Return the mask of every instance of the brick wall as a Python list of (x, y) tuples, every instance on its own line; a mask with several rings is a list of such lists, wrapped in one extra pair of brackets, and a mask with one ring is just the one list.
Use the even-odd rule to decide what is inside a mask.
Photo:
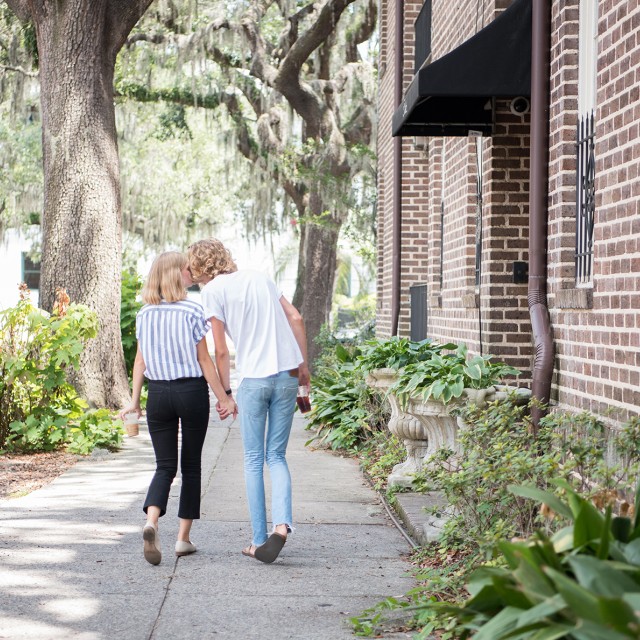
[[(590, 410), (602, 414), (615, 408), (612, 420), (621, 422), (640, 408), (640, 125), (640, 4), (635, 0), (603, 0), (599, 1), (596, 130), (596, 197), (593, 282), (587, 286), (575, 284), (577, 70), (579, 0), (552, 1), (551, 99), (550, 110), (548, 268), (549, 302), (556, 353), (553, 398), (561, 407)], [(528, 260), (529, 116), (512, 116), (505, 101), (498, 101), (495, 136), (482, 140), (483, 231), (481, 287), (474, 286), (477, 148), (472, 138), (429, 138), (427, 150), (415, 150), (411, 138), (403, 138), (401, 335), (409, 335), (409, 285), (419, 282), (428, 284), (428, 335), (468, 342), (471, 352), (479, 352), (481, 327), (483, 352), (497, 354), (522, 369), (526, 381), (532, 360), (531, 332), (526, 299), (528, 286), (513, 284), (513, 262)], [(379, 172), (379, 229), (378, 334), (389, 335), (391, 304), (391, 230), (393, 189), (391, 119), (395, 106), (393, 99), (395, 1), (381, 3), (381, 62), (387, 62), (380, 79)], [(434, 60), (447, 53), (491, 21), (511, 1), (433, 0), (432, 53)], [(422, 3), (405, 2), (405, 89), (413, 74), (413, 22)]]
[[(414, 283), (428, 284), (427, 328), (429, 337), (465, 342), (472, 353), (493, 353), (523, 369), (526, 380), (531, 364), (530, 328), (523, 327), (528, 323), (526, 287), (510, 285), (513, 261), (526, 260), (527, 234), (528, 126), (521, 117), (512, 116), (502, 104), (496, 137), (482, 140), (483, 227), (482, 278), (480, 288), (475, 285), (475, 244), (478, 201), (476, 181), (478, 156), (474, 138), (429, 138), (427, 150), (416, 149), (411, 138), (403, 138), (401, 303), (399, 333), (408, 337), (410, 328), (409, 287)], [(390, 121), (393, 110), (384, 102), (380, 111), (379, 136), (379, 232), (378, 335), (389, 335), (391, 327), (391, 264), (393, 177), (393, 145), (390, 135)], [(433, 0), (432, 57), (436, 59), (447, 53), (486, 25), (508, 2), (495, 3), (470, 0)], [(413, 24), (423, 3), (405, 2), (405, 90), (413, 76)], [(381, 83), (381, 100), (393, 95), (389, 50), (389, 22), (394, 20), (395, 2), (384, 2), (382, 25), (387, 31), (382, 55), (387, 64)]]
[(624, 420), (640, 408), (640, 189), (638, 181), (640, 170), (640, 42), (637, 37), (640, 20), (639, 2), (599, 1), (597, 95), (595, 144), (596, 192), (593, 281), (591, 286), (576, 287), (574, 262), (575, 206), (575, 150), (577, 110), (578, 1), (569, 2), (555, 3), (553, 12), (554, 38), (552, 82), (550, 213), (550, 274), (552, 317), (557, 355), (554, 395), (560, 405), (609, 414), (613, 421)]

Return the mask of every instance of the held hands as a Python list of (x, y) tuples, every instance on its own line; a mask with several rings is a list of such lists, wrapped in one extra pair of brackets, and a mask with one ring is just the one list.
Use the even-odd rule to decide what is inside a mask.
[(223, 420), (232, 415), (234, 419), (237, 417), (238, 411), (237, 405), (231, 396), (227, 396), (223, 401), (218, 401), (216, 405), (216, 409), (218, 413), (221, 420)]

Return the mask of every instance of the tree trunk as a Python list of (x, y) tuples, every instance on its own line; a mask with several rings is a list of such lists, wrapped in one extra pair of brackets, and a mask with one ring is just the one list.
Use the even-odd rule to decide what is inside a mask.
[(40, 67), (43, 135), (44, 179), (44, 201), (41, 288), (41, 304), (46, 309), (52, 309), (56, 287), (66, 288), (72, 302), (85, 304), (98, 313), (100, 325), (98, 337), (90, 341), (83, 354), (79, 371), (75, 373), (73, 381), (81, 395), (93, 406), (122, 407), (130, 398), (120, 334), (120, 300), (122, 255), (119, 168), (113, 97), (113, 78), (116, 52), (106, 20), (108, 11), (102, 3), (50, 3), (36, 22)]
[[(302, 301), (299, 308), (304, 319), (308, 338), (308, 358), (311, 366), (321, 350), (314, 339), (319, 335), (322, 325), (329, 321), (337, 258), (337, 248), (340, 226), (337, 221), (333, 220), (320, 225), (313, 222), (306, 222), (304, 234), (304, 245), (298, 259), (303, 263), (302, 269), (298, 269), (299, 278), (294, 301)], [(308, 212), (317, 217), (323, 212), (324, 208), (319, 194), (311, 193)], [(301, 282), (304, 290), (298, 290)], [(304, 274), (300, 280), (300, 271)]]

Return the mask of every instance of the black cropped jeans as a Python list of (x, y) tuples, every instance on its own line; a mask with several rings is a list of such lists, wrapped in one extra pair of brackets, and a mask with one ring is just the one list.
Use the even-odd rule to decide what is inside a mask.
[(178, 466), (178, 433), (180, 427), (182, 436), (180, 463), (182, 479), (178, 517), (185, 519), (198, 519), (200, 515), (201, 481), (201, 454), (208, 426), (210, 407), (208, 387), (204, 377), (163, 381), (148, 381), (147, 421), (156, 459), (156, 470), (148, 491), (143, 508), (146, 514), (148, 506), (160, 507), (161, 516), (165, 514), (171, 485), (176, 475)]

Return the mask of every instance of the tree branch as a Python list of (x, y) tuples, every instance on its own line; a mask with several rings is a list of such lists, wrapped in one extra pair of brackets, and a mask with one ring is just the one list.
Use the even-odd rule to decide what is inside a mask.
[(134, 26), (143, 15), (151, 4), (153, 0), (107, 0), (107, 19), (111, 34), (110, 44), (112, 45), (112, 49), (111, 53), (114, 59), (120, 49), (121, 49)]
[(333, 31), (346, 7), (356, 0), (328, 0), (320, 10), (318, 17), (313, 23), (311, 27), (298, 38), (284, 59), (280, 69), (280, 75), (293, 76), (298, 76), (302, 66), (314, 50), (318, 48), (328, 37)]
[(166, 42), (167, 39), (165, 35), (160, 33), (154, 34), (141, 33), (137, 33), (127, 38), (125, 45), (127, 49), (129, 49), (138, 42), (149, 42), (155, 44), (160, 44)]
[(5, 0), (10, 9), (14, 12), (21, 22), (26, 22), (32, 19), (32, 12), (29, 0)]
[(356, 28), (347, 38), (346, 57), (347, 62), (357, 62), (360, 58), (357, 49), (357, 45), (367, 41), (371, 36), (375, 30), (377, 23), (377, 4), (376, 0), (370, 0), (362, 13), (359, 17), (360, 18)]
[(0, 64), (0, 69), (4, 69), (6, 71), (11, 71), (19, 73), (26, 76), (36, 78), (37, 78), (39, 73), (26, 70), (21, 67), (9, 65)]
[(263, 39), (258, 26), (265, 12), (268, 7), (260, 6), (260, 2), (255, 4), (246, 11), (241, 20), (241, 25), (248, 42), (252, 55), (252, 62), (250, 71), (254, 76), (273, 87), (278, 74), (277, 69), (268, 62), (269, 56), (273, 48)]

